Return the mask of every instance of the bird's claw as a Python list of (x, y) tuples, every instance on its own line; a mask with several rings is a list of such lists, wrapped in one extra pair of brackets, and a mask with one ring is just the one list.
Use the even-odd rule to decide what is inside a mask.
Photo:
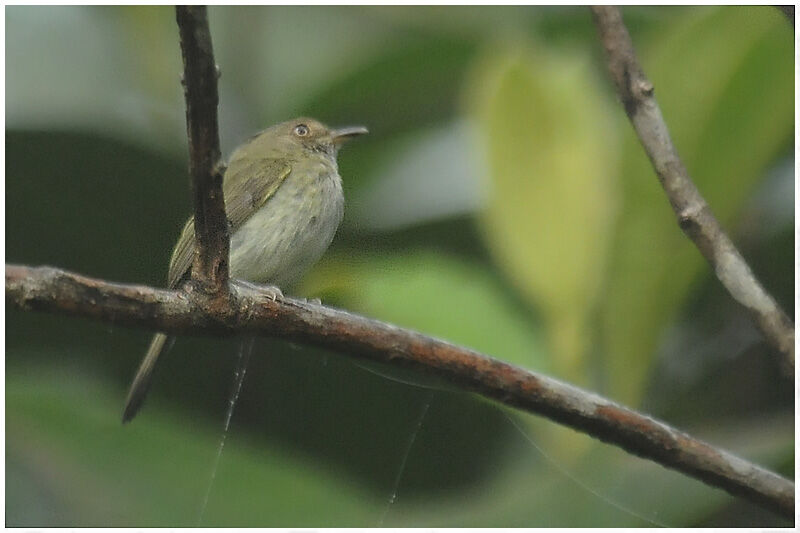
[(273, 285), (263, 285), (239, 279), (233, 279), (232, 282), (235, 286), (257, 292), (259, 297), (264, 297), (274, 302), (279, 298), (283, 298), (284, 296), (280, 288)]

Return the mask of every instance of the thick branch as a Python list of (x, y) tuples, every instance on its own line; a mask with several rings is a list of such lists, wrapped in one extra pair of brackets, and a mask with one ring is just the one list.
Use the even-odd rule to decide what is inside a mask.
[(225, 306), (207, 304), (212, 299), (202, 291), (179, 292), (141, 286), (114, 284), (52, 268), (6, 265), (6, 302), (20, 309), (64, 313), (129, 326), (137, 326), (175, 334), (230, 334), (244, 332), (306, 343), (334, 350), (348, 356), (410, 368), (445, 379), (461, 388), (514, 407), (545, 416), (555, 421), (760, 504), (790, 518), (794, 516), (794, 484), (786, 479), (691, 437), (663, 423), (567, 384), (422, 334), (332, 308), (287, 298), (275, 301), (252, 289), (236, 287)]
[(214, 59), (211, 39), (205, 6), (176, 6), (176, 15), (184, 67), (183, 82), (186, 105), (186, 115), (189, 152), (189, 168), (192, 181), (196, 243), (192, 277), (207, 291), (224, 294), (228, 287), (229, 235), (222, 188), (223, 167), (221, 161), (217, 116), (218, 97), (217, 86), (218, 71)]
[(733, 298), (746, 308), (768, 342), (782, 354), (784, 366), (788, 374), (794, 375), (794, 324), (755, 277), (749, 266), (726, 234), (689, 176), (674, 147), (660, 109), (654, 97), (654, 87), (644, 74), (637, 60), (631, 39), (617, 7), (600, 6), (591, 8), (607, 55), (608, 67), (627, 114), (649, 158), (668, 197), (682, 230), (695, 244), (714, 270), (718, 278)]

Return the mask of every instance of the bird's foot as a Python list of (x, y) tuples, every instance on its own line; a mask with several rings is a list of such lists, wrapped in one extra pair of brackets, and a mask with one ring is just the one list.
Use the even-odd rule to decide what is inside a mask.
[(260, 297), (265, 297), (274, 302), (279, 298), (283, 298), (284, 296), (280, 288), (276, 286), (259, 284), (239, 279), (232, 279), (231, 282), (235, 287), (249, 290), (257, 292)]

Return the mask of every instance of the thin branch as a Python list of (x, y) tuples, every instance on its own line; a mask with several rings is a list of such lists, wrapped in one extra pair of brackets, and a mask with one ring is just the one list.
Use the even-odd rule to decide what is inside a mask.
[(782, 363), (787, 374), (794, 375), (794, 326), (790, 319), (755, 277), (749, 266), (725, 232), (689, 176), (670, 138), (667, 126), (655, 98), (653, 85), (645, 76), (637, 60), (631, 39), (622, 19), (619, 8), (602, 6), (591, 8), (607, 55), (608, 67), (627, 114), (653, 166), (675, 212), (681, 229), (694, 243), (715, 271), (717, 277), (733, 298), (748, 310), (760, 331), (770, 344), (782, 354)]
[(218, 97), (217, 86), (218, 72), (214, 59), (211, 38), (205, 6), (176, 6), (176, 13), (184, 68), (183, 79), (189, 152), (189, 168), (191, 177), (194, 203), (194, 223), (196, 238), (195, 254), (191, 276), (206, 290), (223, 296), (228, 288), (229, 235), (222, 188), (223, 167), (221, 157), (217, 118)]
[(470, 350), (405, 329), (336, 309), (287, 298), (274, 301), (258, 291), (237, 285), (223, 306), (208, 304), (211, 297), (189, 285), (186, 292), (110, 283), (52, 268), (6, 265), (6, 302), (20, 309), (61, 313), (129, 326), (138, 326), (174, 334), (226, 335), (240, 332), (280, 338), (334, 350), (346, 356), (410, 368), (442, 378), (466, 391), (474, 392), (507, 405), (545, 416), (557, 422), (762, 505), (790, 519), (794, 517), (794, 484), (786, 479), (689, 436), (665, 424), (593, 394), (543, 375), (528, 371)]

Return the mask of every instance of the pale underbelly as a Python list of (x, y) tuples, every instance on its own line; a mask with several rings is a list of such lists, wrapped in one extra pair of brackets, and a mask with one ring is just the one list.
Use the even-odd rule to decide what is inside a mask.
[(323, 254), (331, 242), (343, 215), (343, 198), (340, 181), (336, 174), (320, 178), (313, 188), (309, 182), (300, 183), (290, 175), (271, 199), (231, 236), (230, 268), (232, 277), (262, 283), (268, 283), (284, 288), (298, 280)]

